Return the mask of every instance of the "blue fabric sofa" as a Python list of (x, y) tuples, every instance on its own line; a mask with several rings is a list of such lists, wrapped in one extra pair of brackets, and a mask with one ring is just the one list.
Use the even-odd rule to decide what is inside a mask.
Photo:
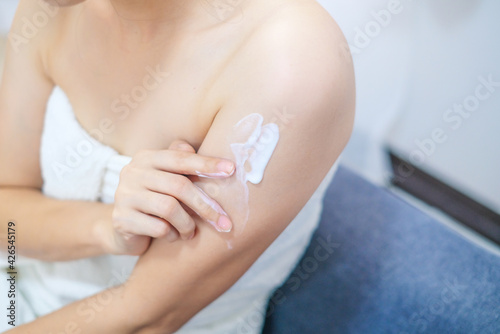
[(295, 271), (284, 285), (276, 291), (269, 303), (263, 334), (319, 333), (349, 333), (358, 334), (395, 333), (399, 334), (428, 333), (500, 334), (500, 257), (474, 244), (386, 190), (373, 185), (345, 168), (340, 167), (325, 196), (321, 223), (308, 249)]

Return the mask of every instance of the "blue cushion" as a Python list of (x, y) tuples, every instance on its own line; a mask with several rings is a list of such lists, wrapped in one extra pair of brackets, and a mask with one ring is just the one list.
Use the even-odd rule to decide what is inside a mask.
[(500, 258), (475, 245), (386, 190), (373, 185), (341, 166), (325, 195), (321, 224), (313, 237), (311, 244), (295, 271), (284, 285), (276, 291), (269, 304), (264, 333), (428, 333), (492, 333), (500, 334)]

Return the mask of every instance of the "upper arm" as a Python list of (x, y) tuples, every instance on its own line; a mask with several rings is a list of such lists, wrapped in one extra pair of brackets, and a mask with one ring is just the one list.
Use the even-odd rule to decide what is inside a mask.
[[(228, 212), (235, 226), (230, 234), (218, 233), (197, 218), (198, 233), (194, 240), (171, 243), (156, 239), (148, 251), (138, 262), (125, 294), (135, 299), (140, 318), (162, 320), (175, 330), (234, 284), (293, 219), (308, 200), (342, 151), (351, 133), (354, 107), (354, 92), (353, 71), (347, 59), (340, 56), (343, 38), (335, 27), (313, 40), (307, 34), (317, 34), (316, 30), (297, 37), (309, 43), (298, 45), (282, 36), (279, 27), (267, 31), (267, 36), (256, 36), (258, 45), (248, 45), (254, 48), (259, 47), (261, 51), (253, 54), (251, 58), (242, 58), (227, 71), (241, 71), (241, 79), (232, 84), (223, 107), (218, 113), (198, 153), (236, 160), (230, 145), (241, 138), (241, 132), (235, 125), (250, 114), (257, 113), (264, 118), (263, 124), (275, 123), (279, 130), (279, 140), (266, 168), (261, 183), (255, 184), (248, 182), (243, 185), (237, 173), (227, 180), (201, 179), (198, 184)], [(302, 26), (293, 32), (301, 33)]]
[(43, 127), (43, 119), (47, 101), (53, 86), (45, 73), (41, 50), (50, 27), (50, 23), (38, 30), (36, 34), (27, 34), (30, 30), (26, 28), (26, 22), (30, 22), (34, 14), (42, 10), (36, 2), (27, 0), (20, 2), (11, 30), (8, 37), (3, 75), (0, 85), (0, 186), (23, 186), (40, 188), (42, 183), (39, 162), (39, 156), (40, 140)]

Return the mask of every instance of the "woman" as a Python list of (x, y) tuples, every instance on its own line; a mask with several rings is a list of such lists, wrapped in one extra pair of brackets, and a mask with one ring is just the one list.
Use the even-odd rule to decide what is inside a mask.
[(354, 105), (353, 71), (341, 32), (326, 12), (313, 0), (262, 0), (234, 2), (163, 0), (52, 0), (51, 4), (21, 0), (11, 32), (0, 96), (0, 206), (2, 222), (15, 221), (18, 254), (38, 260), (19, 260), (19, 322), (28, 322), (10, 332), (15, 333), (39, 332), (72, 333), (238, 333), (259, 332), (267, 299), (293, 269), (309, 241), (319, 217), (321, 196), (334, 170), (332, 166), (345, 146), (352, 128)]

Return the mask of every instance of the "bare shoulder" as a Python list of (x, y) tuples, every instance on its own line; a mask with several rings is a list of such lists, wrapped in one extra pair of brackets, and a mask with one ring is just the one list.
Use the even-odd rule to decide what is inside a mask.
[[(223, 128), (222, 121), (227, 128), (252, 113), (259, 113), (265, 122), (277, 123), (279, 128), (280, 142), (273, 156), (277, 166), (285, 162), (297, 166), (301, 163), (290, 158), (297, 154), (293, 147), (300, 147), (309, 154), (302, 159), (309, 159), (315, 166), (308, 166), (319, 175), (325, 175), (349, 140), (354, 122), (355, 102), (355, 89), (354, 72), (350, 54), (345, 51), (346, 42), (341, 31), (331, 16), (317, 2), (307, 0), (273, 1), (274, 4), (280, 3), (260, 17), (248, 17), (255, 14), (249, 10), (244, 13), (249, 21), (257, 22), (232, 59), (224, 74), (224, 84), (218, 91), (224, 94), (222, 106), (217, 115), (214, 129)], [(288, 174), (299, 177), (300, 173), (307, 172), (303, 164)], [(280, 172), (276, 169), (272, 179), (279, 179)], [(318, 179), (308, 184), (316, 186)], [(273, 168), (271, 163), (269, 170), (271, 176)], [(282, 184), (292, 181), (282, 179)]]
[(74, 33), (73, 28), (75, 20), (81, 11), (83, 4), (67, 7), (62, 7), (55, 5), (49, 0), (20, 0), (13, 23), (10, 30), (8, 38), (8, 43), (13, 53), (25, 57), (29, 57), (36, 66), (50, 78), (50, 67), (51, 59), (58, 56), (58, 49), (62, 44), (66, 37)]
[(46, 44), (48, 38), (55, 35), (58, 29), (62, 27), (66, 17), (70, 10), (66, 9), (62, 9), (57, 6), (52, 5), (44, 0), (33, 1), (29, 0), (20, 0), (18, 6), (13, 24), (10, 31), (9, 38), (10, 43), (15, 52), (19, 52), (26, 49), (31, 49), (42, 44)]
[(5, 55), (5, 63), (0, 86), (0, 158), (2, 162), (0, 166), (0, 181), (3, 185), (24, 186), (35, 188), (41, 188), (43, 181), (41, 177), (39, 157), (39, 150), (46, 105), (54, 84), (47, 70), (47, 55), (53, 46), (53, 42), (58, 35), (58, 26), (65, 15), (55, 7), (49, 5), (44, 1), (20, 0), (13, 23), (8, 36)]
[(319, 4), (313, 0), (295, 0), (293, 1), (284, 1), (278, 2), (275, 6), (270, 8), (268, 13), (262, 20), (262, 24), (257, 30), (264, 35), (270, 36), (271, 38), (278, 37), (293, 44), (304, 44), (312, 46), (314, 42), (321, 43), (321, 46), (328, 46), (337, 47), (339, 43), (345, 42), (342, 32), (330, 14)]
[(288, 105), (308, 106), (307, 111), (311, 113), (331, 113), (333, 109), (338, 113), (343, 113), (352, 118), (354, 111), (355, 90), (354, 85), (354, 73), (351, 56), (348, 50), (346, 41), (341, 30), (327, 11), (314, 0), (297, 0), (295, 1), (279, 1), (258, 20), (250, 36), (240, 49), (234, 60), (234, 65), (230, 72), (233, 77), (232, 85), (234, 96), (239, 96), (238, 92), (259, 90), (269, 100)]

